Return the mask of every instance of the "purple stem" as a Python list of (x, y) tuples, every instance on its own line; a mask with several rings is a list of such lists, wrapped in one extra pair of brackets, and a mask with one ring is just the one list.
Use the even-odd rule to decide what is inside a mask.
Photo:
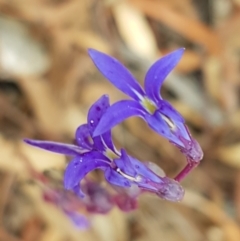
[(200, 163), (198, 162), (194, 162), (194, 161), (190, 159), (186, 160), (188, 161), (188, 163), (183, 169), (174, 179), (175, 180), (179, 182), (185, 178), (192, 170), (194, 168)]

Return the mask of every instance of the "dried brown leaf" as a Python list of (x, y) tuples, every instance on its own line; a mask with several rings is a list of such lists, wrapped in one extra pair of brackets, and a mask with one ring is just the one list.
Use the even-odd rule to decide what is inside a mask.
[(138, 56), (145, 59), (151, 60), (156, 58), (157, 52), (157, 45), (155, 37), (147, 21), (141, 12), (125, 1), (120, 1), (115, 4), (112, 8), (115, 20), (119, 31), (121, 36), (130, 50)]
[(204, 47), (211, 53), (215, 55), (218, 55), (221, 49), (221, 44), (217, 35), (214, 31), (204, 24), (199, 21), (195, 19), (191, 19), (175, 11), (160, 1), (138, 0), (129, 0), (135, 7), (139, 9), (143, 12), (148, 16), (153, 18), (161, 22), (167, 26), (171, 28), (183, 36), (191, 41)]
[(224, 163), (228, 165), (233, 167), (238, 168), (240, 167), (240, 144), (238, 143), (235, 144), (230, 146), (225, 146), (219, 147), (219, 148), (216, 152), (217, 158)]

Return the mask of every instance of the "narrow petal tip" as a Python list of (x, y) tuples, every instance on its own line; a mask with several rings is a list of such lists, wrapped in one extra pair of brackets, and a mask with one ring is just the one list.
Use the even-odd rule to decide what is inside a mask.
[(168, 54), (162, 57), (168, 56), (171, 57), (169, 56), (181, 58), (184, 53), (186, 49), (185, 47), (181, 47), (183, 48), (179, 48), (177, 49), (172, 52), (171, 52)]
[(95, 53), (99, 53), (100, 52), (94, 49), (90, 48), (87, 50), (90, 57), (93, 58)]
[(181, 47), (183, 48), (180, 48), (174, 51), (178, 51), (183, 52), (187, 49), (185, 47)]
[(32, 142), (32, 140), (30, 139), (24, 138), (23, 141), (24, 142), (28, 144), (31, 144)]
[(164, 56), (158, 60), (151, 66), (146, 74), (145, 79), (145, 90), (148, 97), (153, 100), (158, 102), (161, 101), (160, 90), (161, 87), (164, 81), (169, 74), (175, 67), (179, 62), (184, 52), (185, 48), (180, 48)]
[(88, 53), (93, 62), (97, 68), (102, 74), (102, 75), (110, 81), (117, 88), (127, 95), (133, 98), (134, 99), (139, 100), (144, 94), (144, 92), (142, 88), (129, 71), (126, 67), (115, 58), (108, 55), (108, 54), (92, 49), (88, 49)]

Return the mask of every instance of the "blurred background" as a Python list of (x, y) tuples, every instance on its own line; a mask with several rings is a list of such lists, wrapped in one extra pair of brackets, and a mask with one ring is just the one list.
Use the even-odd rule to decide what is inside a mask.
[[(92, 241), (156, 241), (160, 240), (175, 241), (240, 241), (240, 108), (239, 89), (240, 83), (240, 0), (234, 0), (95, 0), (0, 0), (0, 241), (73, 241), (77, 240)], [(46, 196), (46, 189), (62, 188), (62, 175), (68, 159), (63, 156), (50, 153), (28, 146), (21, 141), (24, 137), (73, 143), (75, 130), (80, 124), (85, 123), (88, 109), (92, 103), (105, 93), (109, 94), (112, 103), (127, 97), (116, 89), (98, 72), (87, 54), (88, 47), (94, 48), (116, 57), (127, 66), (139, 81), (143, 83), (145, 72), (154, 61), (165, 54), (180, 47), (186, 48), (183, 58), (172, 74), (168, 77), (161, 90), (163, 97), (172, 103), (184, 117), (193, 136), (202, 146), (205, 156), (201, 163), (182, 183), (187, 192), (182, 203), (172, 203), (163, 201), (152, 195), (141, 196), (138, 210), (125, 213), (114, 207), (107, 215), (90, 214), (80, 207), (78, 212), (87, 216), (90, 222), (90, 228), (84, 231), (77, 229), (56, 203)], [(162, 168), (169, 177), (173, 177), (185, 164), (184, 158), (178, 150), (148, 128), (144, 122), (132, 117), (114, 130), (114, 141), (118, 147), (125, 147), (129, 153), (142, 161), (152, 161)]]

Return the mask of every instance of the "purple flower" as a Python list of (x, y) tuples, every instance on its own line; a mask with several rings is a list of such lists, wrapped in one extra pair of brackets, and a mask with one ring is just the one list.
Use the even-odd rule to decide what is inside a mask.
[(107, 55), (96, 50), (90, 49), (89, 54), (94, 63), (101, 73), (114, 85), (124, 93), (132, 98), (134, 100), (123, 100), (115, 103), (106, 111), (94, 131), (93, 136), (97, 136), (109, 130), (127, 118), (134, 116), (138, 116), (145, 120), (152, 129), (167, 139), (173, 144), (179, 148), (182, 153), (186, 155), (188, 164), (186, 166), (175, 178), (175, 180), (179, 181), (185, 177), (194, 167), (198, 165), (203, 156), (203, 153), (201, 148), (197, 141), (192, 138), (190, 134), (183, 118), (171, 105), (170, 103), (162, 99), (160, 92), (161, 85), (167, 76), (177, 64), (183, 55), (184, 50), (183, 48), (175, 51), (165, 56), (154, 63), (147, 72), (145, 79), (145, 92), (127, 69), (117, 60)]
[(32, 140), (25, 140), (28, 144), (45, 149), (46, 150), (68, 155), (74, 156), (66, 168), (64, 178), (64, 185), (67, 190), (72, 190), (82, 198), (84, 195), (79, 185), (79, 184), (88, 173), (96, 169), (101, 169), (104, 173), (105, 179), (111, 184), (124, 188), (128, 188), (136, 184), (140, 189), (157, 194), (160, 197), (167, 200), (176, 201), (181, 200), (184, 194), (184, 191), (178, 182), (166, 177), (160, 177), (152, 171), (144, 164), (130, 156), (122, 149), (121, 152), (117, 151), (112, 142), (110, 129), (98, 136), (92, 136), (101, 119), (110, 107), (108, 96), (104, 95), (92, 105), (89, 111), (87, 124), (82, 125), (77, 129), (75, 138), (76, 138), (77, 145), (68, 145), (57, 143)]
[(152, 129), (167, 139), (181, 150), (188, 157), (195, 162), (199, 162), (202, 158), (203, 154), (199, 145), (191, 136), (185, 124), (183, 117), (172, 107), (170, 103), (163, 99), (160, 94), (160, 89), (163, 82), (167, 76), (177, 64), (183, 54), (184, 50), (183, 48), (175, 51), (165, 56), (154, 63), (147, 72), (145, 79), (145, 92), (131, 74), (118, 60), (96, 50), (92, 49), (89, 50), (89, 54), (92, 60), (101, 73), (115, 86), (124, 93), (132, 98), (134, 100), (123, 100), (115, 103), (106, 111), (94, 131), (93, 136), (98, 136), (112, 128), (127, 118), (134, 116), (138, 116), (144, 119)]

